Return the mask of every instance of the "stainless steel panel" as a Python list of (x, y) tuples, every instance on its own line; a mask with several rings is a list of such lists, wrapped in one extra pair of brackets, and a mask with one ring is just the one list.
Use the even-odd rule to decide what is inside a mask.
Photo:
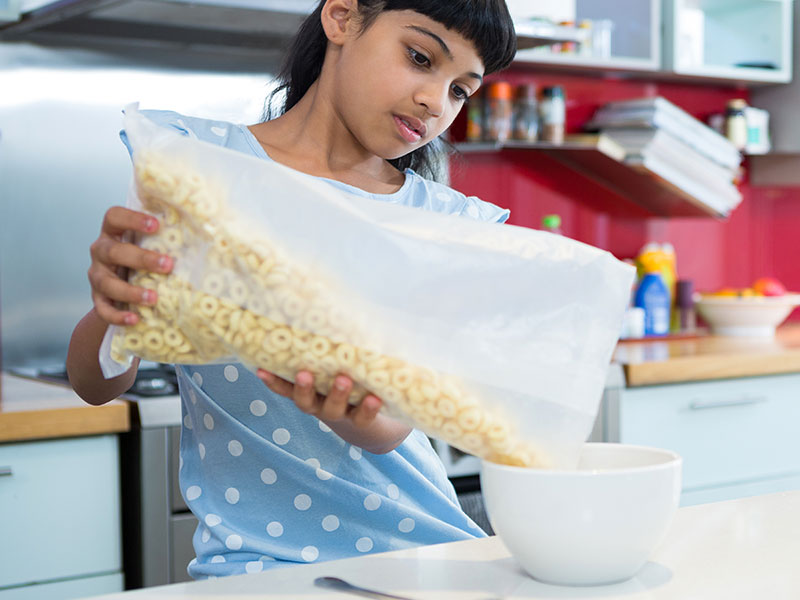
[(184, 500), (180, 490), (179, 480), (180, 454), (180, 441), (181, 431), (180, 427), (172, 427), (168, 429), (169, 451), (169, 468), (170, 508), (173, 513), (185, 512), (189, 510)]
[(192, 581), (187, 572), (187, 566), (190, 561), (195, 558), (195, 554), (192, 543), (192, 538), (198, 523), (197, 519), (191, 513), (172, 516), (170, 520), (170, 537), (172, 544), (172, 549), (170, 553), (170, 583)]

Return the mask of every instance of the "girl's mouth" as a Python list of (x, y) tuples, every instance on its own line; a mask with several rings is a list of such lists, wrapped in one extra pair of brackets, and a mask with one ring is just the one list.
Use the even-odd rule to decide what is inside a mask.
[(418, 143), (422, 137), (422, 132), (415, 128), (414, 125), (407, 120), (396, 115), (393, 116), (398, 130), (403, 138), (410, 143)]

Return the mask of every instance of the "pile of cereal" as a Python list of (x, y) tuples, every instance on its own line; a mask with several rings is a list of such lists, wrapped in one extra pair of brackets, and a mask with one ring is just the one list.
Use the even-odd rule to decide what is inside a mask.
[[(349, 402), (357, 405), (369, 391), (384, 400), (384, 411), (468, 453), (499, 463), (544, 468), (546, 462), (531, 444), (517, 439), (510, 419), (465, 390), (457, 379), (372, 350), (361, 330), (346, 313), (330, 302), (324, 276), (299, 265), (258, 236), (243, 229), (241, 223), (226, 211), (224, 191), (197, 175), (156, 155), (136, 156), (135, 175), (138, 196), (145, 210), (160, 218), (162, 225), (158, 233), (141, 238), (140, 246), (177, 257), (175, 270), (168, 275), (135, 271), (130, 279), (133, 284), (158, 291), (157, 305), (135, 307), (141, 318), (136, 325), (124, 328), (112, 339), (112, 358), (123, 363), (127, 354), (162, 363), (197, 364), (236, 359), (253, 369), (261, 367), (291, 381), (300, 369), (313, 372), (317, 391), (326, 395), (336, 374), (348, 374), (355, 384)], [(201, 274), (190, 272), (179, 257), (192, 256), (192, 263), (205, 265)]]

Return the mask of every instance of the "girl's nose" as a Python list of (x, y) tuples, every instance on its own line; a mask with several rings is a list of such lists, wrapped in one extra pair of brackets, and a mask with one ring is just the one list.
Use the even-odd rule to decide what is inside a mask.
[(426, 84), (418, 89), (415, 100), (419, 104), (425, 107), (428, 113), (434, 117), (439, 117), (443, 113), (449, 86), (444, 86), (440, 84)]

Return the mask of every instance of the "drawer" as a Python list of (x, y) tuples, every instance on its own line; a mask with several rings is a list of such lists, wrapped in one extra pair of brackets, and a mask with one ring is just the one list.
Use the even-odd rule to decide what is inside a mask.
[(684, 490), (700, 487), (745, 482), (749, 480), (782, 476), (800, 471), (800, 438), (797, 434), (800, 417), (800, 374), (623, 389), (619, 401), (619, 442), (665, 447), (677, 452), (684, 458), (683, 479)]
[(0, 514), (2, 518), (0, 541), (0, 587), (121, 571), (120, 497), (117, 436), (101, 436), (6, 444), (0, 444), (0, 468), (11, 474), (0, 477)]

